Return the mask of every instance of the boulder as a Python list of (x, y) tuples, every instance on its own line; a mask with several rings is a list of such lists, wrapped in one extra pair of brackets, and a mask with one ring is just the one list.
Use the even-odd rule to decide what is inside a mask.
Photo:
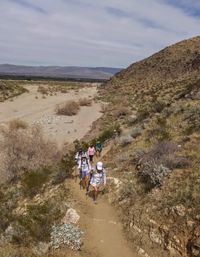
[(80, 217), (75, 209), (71, 208), (69, 208), (66, 213), (62, 220), (62, 221), (64, 224), (71, 223), (75, 224), (79, 221)]

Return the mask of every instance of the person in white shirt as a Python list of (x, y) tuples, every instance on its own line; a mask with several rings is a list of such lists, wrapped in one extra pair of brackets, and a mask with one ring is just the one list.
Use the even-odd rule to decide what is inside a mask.
[(106, 172), (104, 168), (103, 164), (100, 160), (96, 165), (94, 169), (91, 171), (91, 175), (90, 184), (92, 186), (94, 194), (93, 193), (93, 197), (94, 203), (97, 203), (97, 199), (100, 187), (106, 185)]
[(78, 168), (80, 172), (80, 187), (82, 187), (88, 191), (89, 187), (90, 176), (91, 166), (89, 161), (87, 157), (88, 156), (84, 154), (79, 161), (78, 166)]

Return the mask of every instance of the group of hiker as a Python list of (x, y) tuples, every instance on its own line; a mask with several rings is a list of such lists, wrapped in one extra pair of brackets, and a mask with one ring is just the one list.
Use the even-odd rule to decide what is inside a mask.
[(100, 142), (96, 142), (98, 143), (94, 146), (92, 143), (88, 148), (87, 151), (82, 150), (84, 149), (79, 149), (75, 156), (75, 160), (77, 165), (77, 169), (80, 179), (80, 189), (85, 189), (86, 191), (86, 195), (89, 195), (90, 189), (91, 188), (92, 188), (93, 196), (94, 203), (97, 203), (97, 199), (100, 189), (106, 185), (106, 176), (105, 169), (103, 163), (99, 160), (94, 166), (94, 156), (100, 157), (101, 155), (102, 150), (102, 146)]

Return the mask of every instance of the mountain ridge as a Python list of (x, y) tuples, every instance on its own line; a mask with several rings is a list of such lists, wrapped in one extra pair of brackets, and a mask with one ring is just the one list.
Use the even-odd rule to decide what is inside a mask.
[(32, 76), (34, 77), (39, 76), (43, 77), (62, 78), (83, 78), (100, 79), (104, 79), (106, 80), (113, 76), (116, 73), (122, 70), (121, 68), (103, 67), (92, 67), (70, 66), (28, 66), (24, 65), (4, 64), (0, 64), (0, 75), (4, 75), (25, 76)]

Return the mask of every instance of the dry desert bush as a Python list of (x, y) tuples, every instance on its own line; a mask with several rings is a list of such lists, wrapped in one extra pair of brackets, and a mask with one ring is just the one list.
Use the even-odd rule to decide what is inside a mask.
[(82, 106), (91, 106), (92, 104), (92, 100), (87, 98), (83, 98), (79, 99), (79, 105)]
[(24, 121), (19, 119), (15, 119), (11, 121), (10, 121), (9, 125), (9, 129), (12, 130), (22, 129), (26, 129), (28, 126), (28, 124)]
[(66, 103), (62, 104), (56, 106), (56, 110), (55, 110), (57, 115), (61, 115), (72, 116), (77, 114), (80, 109), (80, 107), (78, 103), (74, 101), (70, 100), (72, 101), (67, 101)]
[(49, 88), (45, 86), (39, 85), (37, 92), (42, 93), (40, 94), (47, 95), (49, 92)]
[(121, 105), (114, 107), (116, 108), (113, 112), (114, 117), (119, 118), (124, 117), (130, 114), (130, 109), (128, 107)]
[[(0, 168), (3, 167), (3, 169), (0, 169), (1, 175), (4, 179), (10, 179), (18, 177), (25, 172), (40, 169), (44, 167), (51, 166), (59, 160), (59, 153), (56, 144), (53, 142), (46, 140), (40, 127), (36, 126), (27, 127), (27, 128), (12, 125), (7, 128), (1, 129), (0, 146), (0, 155), (4, 157), (1, 159)], [(13, 122), (10, 124), (21, 124)]]

